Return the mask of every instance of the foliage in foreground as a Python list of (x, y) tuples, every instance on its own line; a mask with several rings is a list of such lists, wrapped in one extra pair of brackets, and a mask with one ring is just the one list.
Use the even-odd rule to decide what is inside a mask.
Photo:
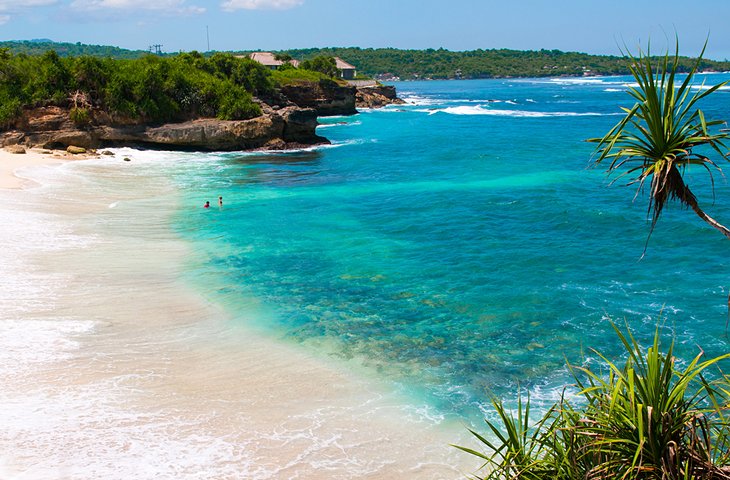
[(704, 360), (702, 352), (684, 367), (673, 356), (673, 342), (663, 353), (658, 328), (651, 347), (643, 350), (629, 331), (625, 333), (613, 325), (627, 357), (624, 366), (619, 366), (601, 355), (603, 372), (583, 367), (570, 367), (583, 400), (578, 408), (563, 398), (534, 424), (530, 424), (530, 400), (519, 400), (515, 416), (498, 400), (493, 401), (500, 421), (487, 421), (491, 440), (475, 431), (471, 432), (489, 452), (482, 452), (464, 447), (456, 447), (485, 460), (483, 479), (513, 479), (528, 480), (547, 479), (706, 479), (711, 480), (730, 479), (730, 424), (726, 415), (730, 390), (730, 379), (719, 374), (720, 380), (711, 382), (704, 377), (705, 371), (730, 355)]
[(625, 176), (630, 178), (629, 184), (636, 184), (641, 192), (648, 179), (650, 186), (648, 210), (652, 217), (650, 236), (668, 200), (676, 200), (690, 208), (703, 220), (730, 239), (730, 230), (717, 222), (701, 209), (694, 194), (684, 180), (684, 174), (690, 165), (706, 170), (712, 180), (712, 169), (720, 171), (719, 166), (707, 155), (713, 153), (723, 160), (728, 160), (727, 146), (722, 141), (729, 136), (724, 131), (713, 132), (711, 128), (721, 126), (724, 122), (717, 120), (708, 121), (698, 103), (728, 82), (705, 88), (703, 84), (692, 93), (694, 75), (701, 64), (704, 48), (683, 81), (679, 81), (676, 76), (679, 71), (679, 43), (671, 60), (668, 53), (656, 63), (648, 53), (639, 52), (638, 59), (629, 54), (629, 68), (638, 85), (629, 88), (628, 92), (636, 102), (631, 109), (622, 108), (627, 115), (603, 137), (588, 140), (597, 143), (597, 156), (595, 163), (610, 162), (608, 174), (622, 171), (618, 178)]

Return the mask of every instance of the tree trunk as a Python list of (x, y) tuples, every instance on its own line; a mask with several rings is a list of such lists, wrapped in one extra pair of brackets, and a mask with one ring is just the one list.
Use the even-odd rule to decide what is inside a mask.
[(714, 228), (718, 230), (726, 237), (730, 240), (730, 230), (724, 226), (719, 223), (711, 217), (704, 212), (699, 206), (696, 200), (693, 195), (689, 195), (686, 199), (687, 203), (698, 216)]

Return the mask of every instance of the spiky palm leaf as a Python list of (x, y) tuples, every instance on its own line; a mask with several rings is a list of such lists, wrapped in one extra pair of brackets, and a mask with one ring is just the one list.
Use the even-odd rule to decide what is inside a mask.
[(724, 123), (717, 120), (707, 121), (703, 112), (698, 107), (698, 102), (717, 90), (727, 82), (707, 88), (703, 84), (692, 93), (693, 87), (692, 81), (704, 54), (704, 47), (693, 67), (680, 85), (675, 84), (679, 61), (679, 46), (677, 41), (675, 53), (671, 60), (668, 53), (658, 61), (655, 69), (649, 51), (645, 54), (640, 49), (638, 58), (628, 53), (631, 73), (639, 86), (629, 88), (628, 93), (638, 102), (631, 108), (621, 108), (627, 115), (603, 137), (587, 140), (598, 143), (595, 164), (609, 161), (608, 174), (622, 171), (618, 178), (630, 176), (629, 184), (638, 184), (638, 191), (642, 190), (646, 181), (650, 179), (649, 213), (652, 217), (650, 236), (667, 201), (675, 199), (695, 212), (703, 220), (730, 239), (730, 230), (706, 214), (699, 206), (695, 196), (685, 182), (683, 176), (686, 168), (693, 164), (706, 169), (712, 181), (712, 170), (720, 170), (719, 166), (703, 152), (714, 150), (723, 160), (728, 158), (727, 148), (722, 141), (729, 136), (725, 132), (711, 133), (710, 129)]

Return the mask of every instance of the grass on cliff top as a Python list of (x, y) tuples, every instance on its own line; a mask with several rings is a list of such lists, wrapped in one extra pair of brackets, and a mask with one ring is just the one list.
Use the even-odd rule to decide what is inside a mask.
[(293, 85), (311, 83), (317, 83), (323, 80), (333, 80), (326, 75), (319, 72), (302, 69), (290, 68), (291, 69), (276, 70), (271, 72), (271, 77), (275, 83), (282, 86), (289, 85)]

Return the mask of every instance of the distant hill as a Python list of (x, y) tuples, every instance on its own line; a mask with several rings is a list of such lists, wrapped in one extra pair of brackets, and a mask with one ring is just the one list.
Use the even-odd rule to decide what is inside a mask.
[(96, 57), (105, 57), (121, 59), (132, 59), (141, 57), (150, 52), (139, 50), (129, 50), (117, 47), (96, 45), (88, 45), (80, 43), (74, 43), (54, 42), (48, 39), (32, 39), (34, 40), (12, 41), (0, 41), (0, 48), (6, 48), (15, 54), (40, 55), (51, 50), (55, 50), (58, 55), (62, 57), (81, 56), (86, 55)]
[[(624, 57), (589, 54), (556, 50), (525, 51), (502, 49), (463, 51), (456, 52), (443, 49), (405, 50), (390, 48), (335, 48), (291, 49), (279, 53), (286, 53), (299, 60), (309, 59), (322, 55), (339, 57), (357, 67), (359, 73), (380, 78), (399, 78), (404, 80), (421, 79), (431, 79), (570, 76), (595, 75), (616, 75), (629, 74)], [(13, 53), (24, 53), (30, 55), (39, 55), (54, 49), (60, 57), (85, 55), (123, 59), (140, 58), (150, 52), (143, 50), (129, 50), (111, 46), (89, 45), (78, 43), (61, 43), (43, 39), (25, 41), (0, 41), (0, 48), (7, 48)], [(730, 61), (703, 60), (701, 69), (705, 71), (730, 71)], [(679, 71), (690, 69), (693, 60), (684, 56)]]
[[(337, 56), (358, 67), (358, 73), (374, 76), (389, 74), (404, 80), (421, 79), (482, 78), (509, 77), (544, 77), (548, 76), (617, 75), (629, 74), (626, 59), (618, 56), (592, 55), (583, 53), (554, 50), (524, 51), (501, 49), (462, 51), (456, 52), (443, 49), (405, 50), (388, 48), (368, 49), (352, 48), (317, 48), (289, 50), (285, 52), (298, 60), (320, 55)], [(700, 69), (708, 71), (730, 71), (729, 61), (720, 62), (704, 59)], [(693, 63), (693, 59), (682, 57), (680, 71), (687, 71)]]

